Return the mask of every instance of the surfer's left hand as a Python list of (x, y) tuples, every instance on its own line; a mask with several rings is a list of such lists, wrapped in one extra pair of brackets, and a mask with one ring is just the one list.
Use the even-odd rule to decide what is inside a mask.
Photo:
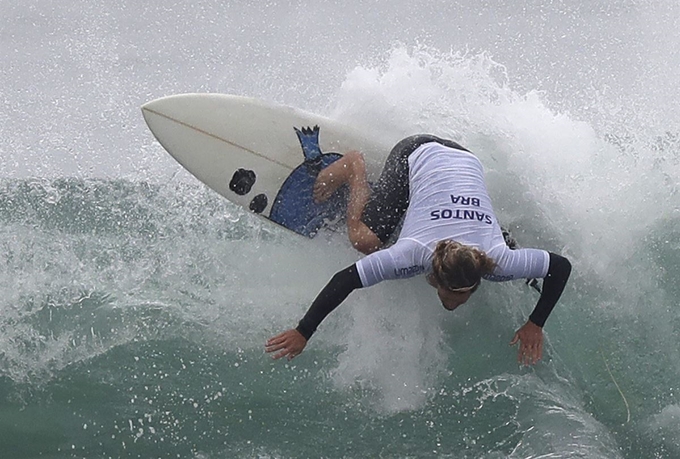
[(265, 347), (265, 351), (268, 353), (279, 351), (277, 354), (273, 355), (273, 359), (279, 359), (283, 357), (287, 357), (290, 360), (299, 355), (307, 344), (307, 340), (296, 329), (292, 329), (286, 331), (267, 340)]
[(543, 329), (529, 320), (515, 334), (510, 344), (511, 346), (516, 344), (519, 340), (520, 346), (518, 354), (518, 363), (526, 365), (532, 365), (539, 361), (542, 357), (543, 341)]

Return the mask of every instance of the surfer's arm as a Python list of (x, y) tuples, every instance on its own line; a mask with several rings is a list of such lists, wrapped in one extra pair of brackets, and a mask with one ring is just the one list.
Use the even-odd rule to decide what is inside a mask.
[(549, 268), (544, 280), (542, 294), (528, 320), (515, 334), (510, 345), (520, 342), (520, 348), (518, 352), (518, 362), (529, 365), (535, 363), (542, 358), (543, 340), (543, 334), (542, 327), (559, 299), (565, 287), (571, 272), (571, 264), (567, 258), (549, 252)]
[(336, 273), (318, 295), (296, 328), (284, 332), (269, 339), (266, 344), (266, 351), (270, 353), (276, 352), (274, 359), (286, 357), (290, 360), (301, 353), (308, 341), (319, 325), (333, 310), (342, 303), (353, 290), (374, 285), (385, 280), (410, 277), (424, 272), (423, 262), (414, 264), (412, 255), (408, 256), (410, 246), (408, 242), (398, 242), (392, 247), (372, 253), (345, 269)]
[(571, 271), (571, 264), (567, 258), (544, 250), (529, 248), (512, 250), (504, 246), (500, 249), (491, 253), (497, 262), (497, 267), (491, 275), (484, 276), (489, 281), (504, 281), (523, 278), (527, 279), (544, 278), (543, 287), (541, 295), (529, 319), (535, 325), (542, 327), (558, 301), (565, 287)]
[(497, 268), (491, 276), (485, 276), (488, 280), (501, 281), (522, 278), (532, 279), (537, 278), (544, 278), (542, 293), (534, 309), (526, 323), (516, 332), (510, 344), (513, 345), (519, 342), (518, 361), (524, 364), (533, 364), (542, 358), (543, 340), (543, 332), (542, 328), (560, 297), (565, 287), (571, 271), (571, 264), (566, 258), (543, 250), (535, 249), (526, 249), (511, 250), (502, 246), (502, 252), (496, 254), (498, 264)]
[(349, 267), (336, 273), (317, 296), (305, 315), (300, 321), (296, 329), (307, 341), (316, 330), (320, 323), (338, 306), (343, 302), (352, 291), (363, 286), (355, 264)]
[(529, 318), (531, 322), (540, 327), (543, 327), (548, 317), (561, 296), (571, 272), (571, 264), (568, 259), (559, 255), (549, 252), (550, 258), (548, 272), (544, 279), (542, 293), (534, 309)]
[(426, 262), (423, 258), (428, 252), (422, 245), (410, 240), (401, 239), (391, 247), (373, 253), (363, 258), (356, 263), (337, 273), (319, 294), (312, 304), (307, 313), (299, 323), (296, 330), (307, 339), (313, 334), (318, 326), (325, 317), (344, 301), (347, 296), (355, 289), (372, 286), (385, 280), (413, 277), (424, 272)]
[(265, 349), (268, 353), (277, 353), (272, 357), (276, 359), (286, 357), (290, 360), (300, 354), (304, 349), (309, 339), (323, 320), (355, 289), (363, 286), (356, 269), (356, 265), (352, 265), (334, 275), (329, 282), (318, 295), (296, 328), (288, 330), (271, 338), (266, 342)]

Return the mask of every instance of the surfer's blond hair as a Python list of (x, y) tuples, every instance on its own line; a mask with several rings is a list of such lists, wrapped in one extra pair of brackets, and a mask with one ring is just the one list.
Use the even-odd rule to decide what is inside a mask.
[(432, 268), (432, 278), (437, 285), (454, 292), (460, 292), (475, 291), (479, 285), (483, 275), (492, 273), (497, 266), (495, 262), (482, 251), (472, 247), (464, 245), (452, 240), (443, 240), (438, 242), (433, 255)]

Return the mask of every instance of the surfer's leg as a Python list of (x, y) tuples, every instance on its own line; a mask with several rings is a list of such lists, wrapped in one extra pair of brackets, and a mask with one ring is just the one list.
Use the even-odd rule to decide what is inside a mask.
[(389, 242), (397, 232), (398, 227), (409, 205), (409, 172), (408, 157), (420, 146), (426, 143), (442, 140), (437, 137), (429, 135), (416, 135), (404, 139), (396, 144), (388, 156), (378, 181), (372, 188), (372, 193), (369, 200), (364, 209), (361, 220), (368, 228), (372, 232), (376, 235), (383, 245)]
[(349, 239), (355, 249), (362, 253), (367, 255), (381, 249), (383, 244), (376, 234), (364, 223), (360, 220), (349, 221), (349, 218), (347, 223), (348, 229), (348, 233)]
[(348, 153), (321, 171), (317, 177), (314, 187), (314, 197), (317, 202), (322, 202), (326, 200), (343, 184), (347, 184), (349, 188), (349, 197), (347, 205), (347, 223), (349, 240), (358, 251), (367, 254), (378, 250), (382, 244), (376, 234), (361, 221), (363, 210), (369, 198), (371, 191), (366, 178), (366, 169), (363, 155), (355, 150)]
[(360, 153), (353, 151), (344, 155), (339, 159), (320, 171), (315, 181), (313, 192), (314, 200), (319, 203), (324, 202), (331, 197), (336, 190), (344, 184), (349, 183), (351, 175), (355, 173), (355, 164), (359, 161), (363, 162), (363, 158)]
[(342, 159), (346, 157), (349, 171), (346, 182), (349, 187), (349, 197), (347, 205), (347, 223), (349, 240), (356, 249), (364, 254), (368, 254), (380, 249), (383, 244), (378, 237), (362, 220), (363, 211), (369, 199), (371, 192), (366, 176), (366, 168), (363, 156), (358, 152), (354, 151), (345, 155)]

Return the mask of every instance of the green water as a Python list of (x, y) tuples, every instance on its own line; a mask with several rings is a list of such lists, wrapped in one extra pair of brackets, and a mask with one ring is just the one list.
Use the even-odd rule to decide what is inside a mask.
[[(208, 191), (186, 185), (159, 186), (121, 181), (5, 181), (0, 200), (2, 263), (0, 443), (4, 457), (462, 457), (529, 457), (552, 454), (556, 457), (638, 457), (652, 450), (656, 457), (672, 457), (677, 445), (673, 424), (677, 414), (677, 348), (649, 357), (678, 338), (678, 319), (672, 313), (664, 324), (595, 309), (583, 292), (602, 302), (612, 293), (593, 293), (593, 280), (577, 275), (549, 326), (545, 361), (533, 369), (519, 368), (507, 343), (536, 297), (525, 285), (487, 285), (464, 311), (451, 315), (440, 309), (425, 285), (417, 281), (358, 293), (325, 323), (304, 354), (290, 363), (274, 362), (262, 352), (263, 341), (271, 334), (294, 323), (333, 270), (355, 256), (340, 235), (326, 234), (309, 245), (234, 209)], [(331, 242), (341, 247), (337, 262), (322, 261)], [(626, 407), (611, 378), (614, 374), (631, 409), (631, 421), (626, 424)], [(657, 296), (675, 287), (670, 279), (661, 279)], [(657, 315), (672, 306), (660, 303)]]

